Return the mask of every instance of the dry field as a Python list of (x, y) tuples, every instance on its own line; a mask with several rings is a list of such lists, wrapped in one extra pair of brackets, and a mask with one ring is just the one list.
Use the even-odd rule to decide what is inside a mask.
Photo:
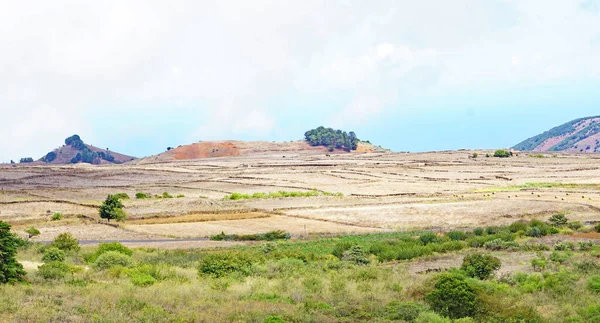
[[(275, 229), (287, 230), (294, 235), (355, 233), (431, 228), (442, 230), (511, 223), (517, 219), (545, 218), (554, 212), (566, 212), (569, 219), (590, 222), (600, 221), (600, 159), (591, 154), (548, 154), (543, 158), (533, 158), (527, 154), (505, 159), (481, 157), (487, 152), (479, 151), (479, 159), (468, 158), (472, 151), (422, 153), (363, 153), (326, 155), (319, 152), (311, 154), (273, 154), (162, 162), (143, 160), (124, 165), (0, 166), (0, 220), (11, 222), (18, 232), (33, 225), (43, 233), (35, 239), (48, 241), (58, 233), (67, 231), (84, 240), (111, 240), (115, 239), (148, 240), (183, 237), (206, 237), (223, 231), (227, 233), (259, 233)], [(126, 192), (132, 199), (123, 201), (130, 219), (117, 227), (109, 226), (97, 216), (97, 208), (107, 194)], [(344, 197), (326, 196), (270, 199), (224, 200), (226, 194), (286, 191), (308, 191), (314, 189), (325, 192), (342, 192)], [(137, 191), (159, 196), (166, 192), (177, 198), (134, 199)], [(59, 221), (50, 221), (53, 212), (61, 212), (66, 217)]]

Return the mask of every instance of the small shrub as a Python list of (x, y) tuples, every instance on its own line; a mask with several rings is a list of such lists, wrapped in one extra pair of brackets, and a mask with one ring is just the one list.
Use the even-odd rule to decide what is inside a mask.
[(600, 266), (596, 261), (587, 259), (589, 260), (583, 260), (585, 261), (575, 263), (574, 265), (577, 271), (583, 273), (587, 274), (596, 272), (600, 272)]
[(464, 277), (456, 274), (445, 274), (440, 276), (435, 285), (435, 289), (424, 297), (433, 310), (442, 315), (454, 319), (471, 316), (476, 313), (478, 305), (476, 292), (468, 283)]
[(41, 232), (37, 229), (33, 227), (31, 227), (24, 231), (28, 234), (29, 239), (33, 237), (41, 234)]
[(420, 304), (415, 303), (403, 302), (404, 303), (396, 302), (392, 302), (386, 306), (385, 311), (387, 313), (386, 318), (390, 320), (399, 321), (414, 322), (421, 313), (425, 311), (425, 306)]
[(101, 243), (95, 252), (89, 255), (85, 260), (89, 263), (94, 263), (99, 256), (107, 252), (112, 251), (120, 253), (129, 256), (133, 256), (133, 251), (127, 247), (118, 242), (112, 242), (108, 243)]
[(507, 158), (512, 156), (512, 152), (511, 152), (507, 150), (496, 150), (493, 156), (499, 158)]
[(516, 242), (512, 241), (505, 241), (501, 239), (496, 239), (491, 241), (485, 242), (483, 246), (487, 249), (496, 251), (503, 250), (518, 250), (520, 245)]
[(465, 232), (461, 231), (450, 231), (452, 232), (448, 232), (446, 235), (450, 240), (457, 241), (461, 241), (466, 240), (468, 236), (467, 235)]
[(172, 198), (174, 197), (167, 192), (163, 192), (162, 194), (162, 198)]
[(53, 262), (49, 262), (45, 264), (38, 267), (37, 274), (45, 279), (49, 279), (54, 280), (63, 278), (70, 274), (70, 266), (62, 262), (56, 261)]
[(114, 195), (113, 196), (119, 199), (130, 199), (129, 195), (126, 193), (118, 193)]
[(131, 283), (137, 286), (141, 287), (145, 287), (153, 285), (156, 281), (157, 280), (153, 277), (147, 274), (141, 273), (134, 273), (130, 278)]
[(489, 226), (491, 227), (487, 227), (485, 230), (488, 235), (494, 235), (499, 233), (501, 228), (497, 226)]
[(526, 232), (528, 227), (528, 226), (526, 222), (518, 221), (519, 222), (515, 222), (510, 225), (509, 224), (509, 228), (510, 232), (515, 233), (521, 231)]
[(583, 227), (583, 224), (579, 221), (575, 221), (573, 222), (569, 222), (567, 225), (568, 228), (572, 230), (577, 231)]
[(278, 316), (270, 316), (264, 319), (263, 323), (286, 323), (288, 322), (284, 320)]
[(433, 312), (426, 311), (421, 313), (420, 313), (418, 317), (413, 321), (416, 323), (450, 323), (453, 321), (449, 319), (441, 316)]
[(69, 233), (63, 233), (59, 235), (55, 238), (55, 239), (50, 245), (51, 247), (55, 247), (61, 250), (66, 251), (79, 251), (80, 249), (79, 243), (77, 239), (76, 239)]
[(436, 234), (432, 232), (426, 232), (419, 237), (419, 240), (425, 245), (432, 243), (435, 243), (440, 241), (440, 237)]
[(595, 228), (595, 231), (600, 233), (600, 223), (597, 223), (594, 228)]
[(342, 259), (344, 252), (345, 252), (355, 245), (355, 243), (350, 242), (346, 241), (342, 241), (335, 244), (333, 249), (332, 254), (340, 259)]
[(599, 294), (600, 294), (600, 275), (594, 275), (589, 278), (587, 285), (588, 290), (594, 293)]
[(362, 247), (358, 245), (354, 245), (347, 250), (343, 252), (342, 260), (348, 261), (353, 263), (357, 265), (366, 265), (370, 263), (368, 256), (368, 254)]
[(107, 251), (98, 257), (95, 262), (95, 268), (102, 270), (107, 269), (118, 266), (123, 267), (131, 267), (133, 263), (133, 259), (129, 256), (116, 251)]
[(551, 261), (562, 264), (566, 262), (571, 256), (572, 255), (566, 252), (554, 251), (550, 254), (549, 258)]
[(564, 251), (569, 250), (574, 251), (576, 248), (575, 244), (572, 242), (561, 242), (563, 241), (555, 243), (554, 248), (554, 250), (559, 251)]
[(51, 220), (54, 221), (58, 221), (62, 219), (63, 217), (62, 213), (58, 212), (56, 212), (52, 215)]
[(552, 215), (549, 219), (549, 222), (553, 225), (557, 227), (561, 227), (566, 225), (568, 222), (568, 218), (562, 213)]
[(541, 231), (538, 227), (529, 227), (526, 232), (526, 235), (530, 237), (542, 237), (543, 235)]
[(536, 271), (541, 271), (545, 270), (547, 265), (547, 261), (545, 257), (542, 256), (537, 258), (532, 259), (531, 264), (535, 272)]
[(219, 253), (209, 254), (200, 260), (198, 268), (198, 272), (200, 276), (208, 276), (217, 278), (226, 276), (232, 273), (238, 273), (245, 276), (250, 274), (252, 263), (248, 255), (241, 253), (226, 252), (228, 253)]
[(594, 245), (595, 244), (591, 241), (586, 241), (588, 242), (582, 241), (581, 240), (578, 244), (578, 250), (581, 251), (590, 251), (593, 249)]
[(472, 155), (472, 159), (473, 157), (474, 159), (478, 157), (478, 153), (473, 153)]
[(65, 252), (62, 250), (55, 247), (52, 247), (45, 249), (44, 254), (42, 258), (42, 261), (46, 263), (53, 262), (63, 262), (66, 258)]
[(177, 198), (183, 198), (186, 196), (184, 194), (181, 194), (177, 195)]
[(485, 232), (483, 228), (476, 228), (473, 230), (473, 234), (476, 236), (480, 236), (484, 235)]
[(501, 266), (501, 261), (497, 258), (490, 255), (484, 254), (472, 254), (464, 257), (463, 262), (461, 268), (469, 277), (478, 278), (483, 280), (488, 278), (492, 275), (494, 271), (498, 270)]
[(151, 195), (145, 193), (139, 192), (137, 192), (135, 196), (136, 196), (136, 199), (146, 199), (151, 197)]

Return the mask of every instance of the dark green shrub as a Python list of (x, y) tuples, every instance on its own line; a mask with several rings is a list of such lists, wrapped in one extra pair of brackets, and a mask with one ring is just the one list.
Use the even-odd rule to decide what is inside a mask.
[(359, 245), (354, 245), (344, 252), (343, 253), (342, 260), (348, 261), (353, 263), (357, 265), (366, 265), (370, 263), (368, 256), (368, 253)]
[(519, 244), (513, 241), (505, 241), (501, 239), (494, 239), (496, 240), (489, 241), (484, 243), (484, 247), (489, 250), (499, 251), (500, 250), (518, 250), (519, 248)]
[(455, 274), (442, 274), (439, 278), (435, 285), (435, 289), (424, 297), (433, 310), (442, 315), (454, 319), (472, 316), (477, 312), (478, 305), (476, 292), (469, 284), (463, 276)]
[(57, 221), (62, 219), (63, 217), (63, 216), (60, 212), (56, 212), (52, 215), (51, 220), (53, 221)]
[(540, 229), (541, 228), (535, 227), (529, 227), (526, 232), (526, 235), (532, 237), (541, 237), (544, 235)]
[(432, 232), (425, 232), (427, 233), (423, 233), (419, 238), (420, 241), (425, 245), (432, 243), (435, 243), (440, 241), (440, 237), (436, 234)]
[(521, 231), (526, 232), (528, 225), (526, 222), (518, 221), (519, 222), (515, 222), (510, 225), (509, 224), (509, 228), (510, 232), (515, 233)]
[(512, 152), (511, 152), (507, 150), (496, 150), (493, 156), (495, 157), (502, 158), (507, 158), (512, 156)]
[(70, 266), (62, 262), (56, 261), (54, 262), (49, 262), (45, 264), (38, 267), (37, 274), (45, 279), (50, 279), (54, 280), (63, 278), (72, 272), (71, 271)]
[(94, 263), (99, 256), (105, 253), (110, 251), (114, 251), (128, 256), (132, 256), (134, 252), (127, 247), (118, 242), (111, 242), (109, 243), (101, 243), (93, 254), (91, 254), (85, 259), (89, 263)]
[(588, 290), (589, 290), (594, 293), (599, 294), (600, 294), (600, 275), (594, 275), (589, 278), (587, 285)]
[(46, 263), (53, 262), (63, 262), (66, 258), (65, 252), (62, 250), (55, 247), (51, 247), (44, 250), (44, 254), (42, 258), (42, 261)]
[(26, 273), (25, 272), (22, 265), (16, 260), (17, 249), (20, 243), (17, 236), (10, 232), (11, 227), (8, 223), (0, 221), (0, 284), (17, 282), (22, 280)]
[(470, 277), (482, 279), (482, 280), (487, 279), (492, 275), (494, 271), (498, 270), (501, 266), (501, 261), (497, 258), (490, 255), (484, 254), (472, 254), (464, 257), (461, 269)]
[(139, 199), (146, 199), (150, 197), (151, 195), (145, 193), (139, 192), (136, 193), (136, 198)]
[(131, 267), (133, 263), (133, 259), (129, 256), (116, 251), (108, 251), (98, 256), (95, 262), (95, 267), (101, 270), (119, 266), (122, 267)]
[(564, 214), (560, 213), (552, 215), (549, 219), (549, 222), (553, 225), (557, 227), (561, 227), (564, 226), (568, 223), (568, 219)]
[(99, 214), (102, 219), (106, 219), (110, 222), (111, 219), (114, 219), (118, 221), (124, 220), (126, 218), (126, 214), (123, 210), (124, 205), (121, 202), (118, 196), (114, 195), (108, 195), (106, 199), (100, 207)]
[(597, 272), (600, 273), (600, 264), (593, 260), (584, 260), (580, 262), (575, 263), (574, 265), (577, 271), (579, 272), (588, 274)]
[(489, 226), (488, 228), (487, 226), (485, 230), (488, 235), (494, 235), (499, 233), (501, 229), (500, 227), (496, 226)]
[(554, 251), (550, 254), (549, 258), (551, 261), (562, 264), (566, 262), (571, 256), (572, 255), (566, 252)]
[(597, 223), (595, 226), (595, 231), (600, 233), (600, 223)]
[(446, 234), (446, 236), (451, 240), (458, 241), (462, 241), (467, 239), (468, 237), (466, 233), (462, 231), (451, 231)]
[(54, 161), (57, 156), (57, 155), (54, 151), (47, 153), (43, 160), (48, 163)]
[(480, 236), (484, 235), (485, 232), (483, 228), (476, 228), (473, 230), (473, 234), (476, 236)]
[(41, 234), (41, 232), (37, 229), (33, 227), (31, 227), (24, 231), (28, 234), (29, 239), (33, 237)]
[(219, 253), (209, 254), (200, 260), (198, 268), (198, 272), (200, 276), (223, 277), (233, 273), (237, 273), (245, 276), (250, 274), (252, 262), (247, 254), (243, 253), (223, 252), (225, 253)]
[(66, 251), (79, 251), (80, 249), (79, 243), (77, 239), (76, 239), (69, 233), (63, 233), (59, 235), (55, 238), (55, 239), (50, 245), (51, 247), (55, 247), (61, 250)]
[(167, 192), (163, 192), (162, 194), (162, 198), (175, 198)]

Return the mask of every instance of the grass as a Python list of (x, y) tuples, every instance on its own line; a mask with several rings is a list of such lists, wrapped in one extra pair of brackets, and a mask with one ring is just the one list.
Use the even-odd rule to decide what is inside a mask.
[(315, 190), (309, 191), (282, 191), (265, 193), (259, 192), (251, 194), (235, 193), (230, 194), (225, 196), (224, 199), (229, 200), (254, 199), (262, 199), (283, 198), (302, 197), (325, 196), (329, 196), (344, 197), (343, 193), (338, 192), (338, 193), (323, 192)]
[[(133, 249), (131, 267), (100, 268), (84, 261), (86, 254), (94, 254), (97, 248), (87, 247), (79, 252), (69, 253), (66, 263), (80, 269), (58, 279), (43, 279), (31, 268), (25, 284), (0, 285), (0, 321), (91, 321), (114, 322), (128, 321), (167, 322), (179, 321), (184, 322), (206, 321), (215, 322), (263, 322), (270, 317), (278, 317), (287, 322), (344, 322), (435, 321), (438, 316), (424, 299), (432, 291), (440, 273), (410, 274), (408, 269), (424, 256), (430, 258), (442, 253), (455, 257), (486, 250), (472, 247), (473, 243), (493, 239), (516, 240), (517, 245), (524, 242), (518, 232), (509, 233), (509, 227), (495, 227), (484, 230), (479, 237), (472, 232), (454, 233), (445, 235), (428, 232), (406, 232), (320, 238), (309, 241), (282, 241), (211, 250), (179, 250)], [(570, 256), (559, 263), (547, 260), (547, 268), (538, 273), (513, 273), (489, 280), (465, 279), (477, 292), (480, 310), (474, 319), (478, 322), (593, 322), (600, 312), (596, 288), (598, 269), (593, 253), (600, 250), (600, 246), (593, 246), (591, 251), (569, 250)], [(366, 266), (345, 259), (349, 246), (358, 246), (368, 254)], [(18, 259), (31, 261), (39, 258), (35, 245), (19, 251)], [(488, 251), (491, 255), (509, 257), (520, 252)], [(399, 260), (380, 259), (383, 255), (391, 255)], [(456, 268), (452, 273), (461, 275)]]
[(133, 219), (129, 219), (126, 223), (139, 225), (146, 224), (158, 224), (181, 223), (187, 223), (202, 222), (213, 221), (234, 220), (251, 219), (266, 218), (272, 216), (269, 214), (258, 212), (250, 212), (246, 213), (233, 213), (229, 214), (225, 213), (219, 214), (189, 214), (180, 216), (160, 217)]

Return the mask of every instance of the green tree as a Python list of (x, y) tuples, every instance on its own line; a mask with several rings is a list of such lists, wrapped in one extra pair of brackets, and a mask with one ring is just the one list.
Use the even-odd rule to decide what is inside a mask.
[(11, 227), (8, 223), (0, 221), (0, 283), (11, 283), (21, 281), (25, 273), (22, 265), (16, 261), (16, 254), (19, 243), (18, 239), (14, 234), (9, 231)]
[(121, 202), (117, 196), (113, 195), (109, 195), (100, 207), (99, 214), (101, 218), (106, 219), (110, 222), (111, 219), (114, 219), (118, 221), (124, 220), (126, 216), (125, 212), (123, 210), (124, 205)]
[(468, 276), (481, 279), (487, 279), (492, 275), (494, 271), (498, 270), (501, 266), (501, 261), (497, 258), (490, 255), (482, 254), (472, 254), (464, 257), (463, 262), (461, 269), (465, 271)]
[(41, 232), (37, 229), (33, 227), (31, 227), (24, 231), (28, 234), (29, 239), (33, 237), (41, 234)]
[(55, 239), (50, 245), (50, 247), (54, 247), (64, 251), (79, 251), (80, 249), (79, 243), (77, 239), (76, 239), (69, 233), (63, 233), (58, 235)]
[(44, 161), (49, 163), (50, 162), (54, 161), (56, 159), (57, 155), (53, 150), (52, 152), (50, 152), (44, 157)]
[(32, 157), (24, 157), (26, 158), (21, 158), (20, 161), (20, 163), (30, 163), (34, 161)]
[(472, 316), (476, 312), (478, 305), (477, 296), (475, 291), (466, 280), (464, 276), (453, 274), (443, 274), (435, 284), (435, 290), (426, 295), (425, 300), (430, 305), (433, 310), (442, 315), (454, 319)]

